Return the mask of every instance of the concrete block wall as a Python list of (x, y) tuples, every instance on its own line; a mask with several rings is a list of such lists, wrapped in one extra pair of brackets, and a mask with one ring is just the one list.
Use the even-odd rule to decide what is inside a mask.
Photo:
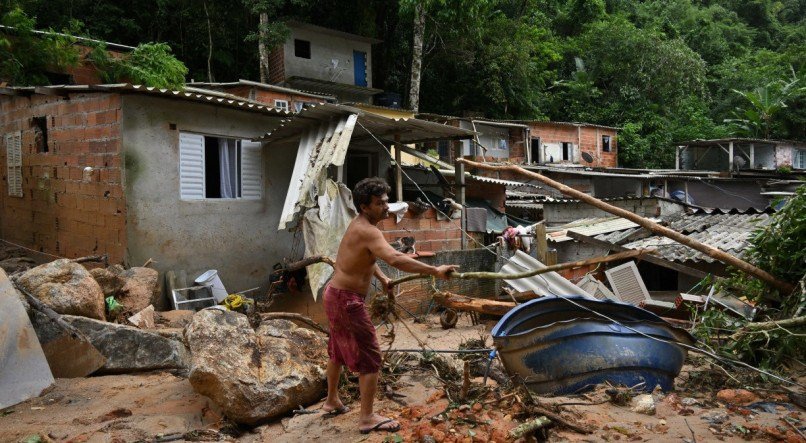
[[(496, 255), (485, 249), (469, 249), (465, 250), (449, 250), (437, 252), (434, 257), (420, 258), (422, 262), (435, 266), (447, 264), (459, 265), (460, 272), (470, 272), (481, 271), (494, 272), (496, 262)], [(431, 279), (411, 281), (401, 284), (396, 300), (400, 304), (406, 309), (417, 314), (425, 312), (428, 308), (431, 298)], [(492, 298), (496, 296), (496, 282), (492, 280), (436, 280), (437, 289), (474, 297)], [(379, 260), (378, 265), (386, 275), (392, 278), (397, 278), (405, 274)]]
[[(21, 131), (23, 198), (8, 196), (6, 147), (3, 141), (0, 157), (4, 186), (0, 195), (0, 238), (45, 253), (70, 258), (107, 253), (112, 263), (122, 262), (126, 245), (125, 230), (126, 205), (123, 192), (122, 161), (120, 153), (120, 98), (118, 94), (92, 93), (88, 94), (72, 94), (67, 98), (49, 95), (13, 96), (0, 96), (0, 138), (4, 139), (5, 134)], [(46, 117), (48, 152), (37, 152), (32, 117)]]
[(462, 233), (460, 219), (446, 220), (436, 220), (436, 210), (432, 208), (418, 215), (414, 215), (411, 211), (407, 211), (403, 218), (400, 222), (396, 222), (396, 216), (392, 214), (378, 224), (378, 228), (382, 231), (385, 239), (389, 242), (393, 242), (402, 237), (414, 237), (416, 251), (431, 252), (460, 249)]

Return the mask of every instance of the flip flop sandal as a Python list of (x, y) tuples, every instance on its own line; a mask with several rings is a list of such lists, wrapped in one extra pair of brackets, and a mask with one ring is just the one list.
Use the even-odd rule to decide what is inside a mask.
[(378, 423), (373, 427), (368, 429), (360, 430), (361, 434), (368, 434), (374, 431), (381, 432), (395, 432), (400, 430), (400, 425), (398, 424), (395, 426), (386, 428), (382, 428), (383, 425), (396, 421), (393, 419), (388, 419)]
[(323, 413), (324, 416), (331, 417), (341, 415), (346, 413), (350, 411), (351, 410), (347, 405), (340, 407)]

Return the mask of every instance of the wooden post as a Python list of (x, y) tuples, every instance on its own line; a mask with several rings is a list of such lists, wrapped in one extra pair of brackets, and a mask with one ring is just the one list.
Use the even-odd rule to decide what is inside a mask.
[[(457, 188), (456, 195), (458, 199), (458, 203), (463, 206), (461, 221), (463, 231), (466, 232), (466, 212), (464, 209), (466, 201), (465, 192), (465, 178), (464, 174), (465, 168), (463, 163), (461, 162), (462, 158), (462, 150), (463, 144), (459, 142), (455, 144), (454, 152), (455, 166), (455, 177), (454, 181)], [(466, 249), (467, 243), (467, 239), (463, 232), (461, 239), (461, 248), (462, 250)]]
[(755, 160), (754, 149), (754, 145), (752, 142), (750, 145), (749, 151), (750, 149), (749, 156), (749, 168), (751, 169), (755, 169)]
[(546, 259), (544, 263), (547, 266), (552, 266), (557, 264), (558, 256), (557, 250), (555, 249), (549, 249), (546, 253)]
[(396, 133), (394, 138), (395, 142), (395, 161), (397, 165), (396, 170), (396, 194), (397, 202), (402, 202), (403, 200), (402, 170), (402, 163), (401, 156), (402, 158), (400, 143), (400, 135)]
[(730, 140), (729, 144), (728, 155), (728, 171), (732, 172), (733, 171), (733, 167), (734, 147), (734, 142)]
[(547, 247), (546, 229), (545, 222), (539, 222), (535, 227), (535, 232), (538, 260), (545, 264), (546, 261)]
[(703, 253), (721, 262), (732, 266), (763, 281), (787, 294), (791, 293), (795, 289), (792, 284), (779, 280), (774, 276), (763, 270), (749, 263), (713, 247), (702, 243), (692, 238), (626, 210), (614, 206), (555, 181), (543, 175), (535, 173), (514, 165), (504, 165), (500, 166), (478, 163), (463, 159), (456, 161), (481, 169), (513, 172), (539, 181), (558, 190), (568, 196), (582, 201), (614, 215), (627, 219), (647, 229), (655, 234), (663, 236)]

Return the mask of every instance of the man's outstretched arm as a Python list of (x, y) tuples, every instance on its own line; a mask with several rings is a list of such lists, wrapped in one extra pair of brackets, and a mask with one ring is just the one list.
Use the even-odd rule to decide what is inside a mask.
[[(439, 278), (448, 279), (450, 273), (458, 269), (458, 265), (444, 265), (436, 267), (426, 264), (414, 259), (403, 253), (392, 248), (384, 239), (379, 230), (371, 230), (367, 233), (368, 239), (368, 247), (373, 255), (383, 260), (390, 265), (403, 271), (410, 273), (426, 274), (435, 276)], [(376, 263), (375, 268), (376, 276), (380, 271)]]

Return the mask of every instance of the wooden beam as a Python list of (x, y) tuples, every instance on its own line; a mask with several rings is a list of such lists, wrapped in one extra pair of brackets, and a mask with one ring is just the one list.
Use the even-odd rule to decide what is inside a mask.
[[(642, 260), (689, 275), (699, 278), (706, 278), (709, 274), (705, 272), (674, 262), (652, 255), (643, 255)], [(612, 251), (621, 252), (631, 250), (622, 246), (571, 231), (567, 231), (567, 236), (579, 241), (597, 246), (608, 248)]]
[(629, 220), (649, 230), (655, 234), (669, 238), (676, 242), (692, 248), (721, 262), (734, 267), (765, 282), (785, 294), (790, 294), (796, 288), (793, 284), (780, 280), (771, 274), (745, 261), (650, 220), (626, 210), (612, 205), (542, 175), (524, 169), (515, 165), (504, 165), (500, 166), (480, 163), (458, 158), (457, 162), (476, 168), (495, 171), (507, 171), (538, 180), (551, 187), (557, 189), (565, 195), (579, 200), (612, 214)]
[(395, 175), (395, 180), (396, 202), (403, 202), (402, 159), (400, 136), (399, 134), (395, 134), (394, 139), (395, 139), (394, 148), (395, 150), (394, 155), (394, 159), (396, 164)]

